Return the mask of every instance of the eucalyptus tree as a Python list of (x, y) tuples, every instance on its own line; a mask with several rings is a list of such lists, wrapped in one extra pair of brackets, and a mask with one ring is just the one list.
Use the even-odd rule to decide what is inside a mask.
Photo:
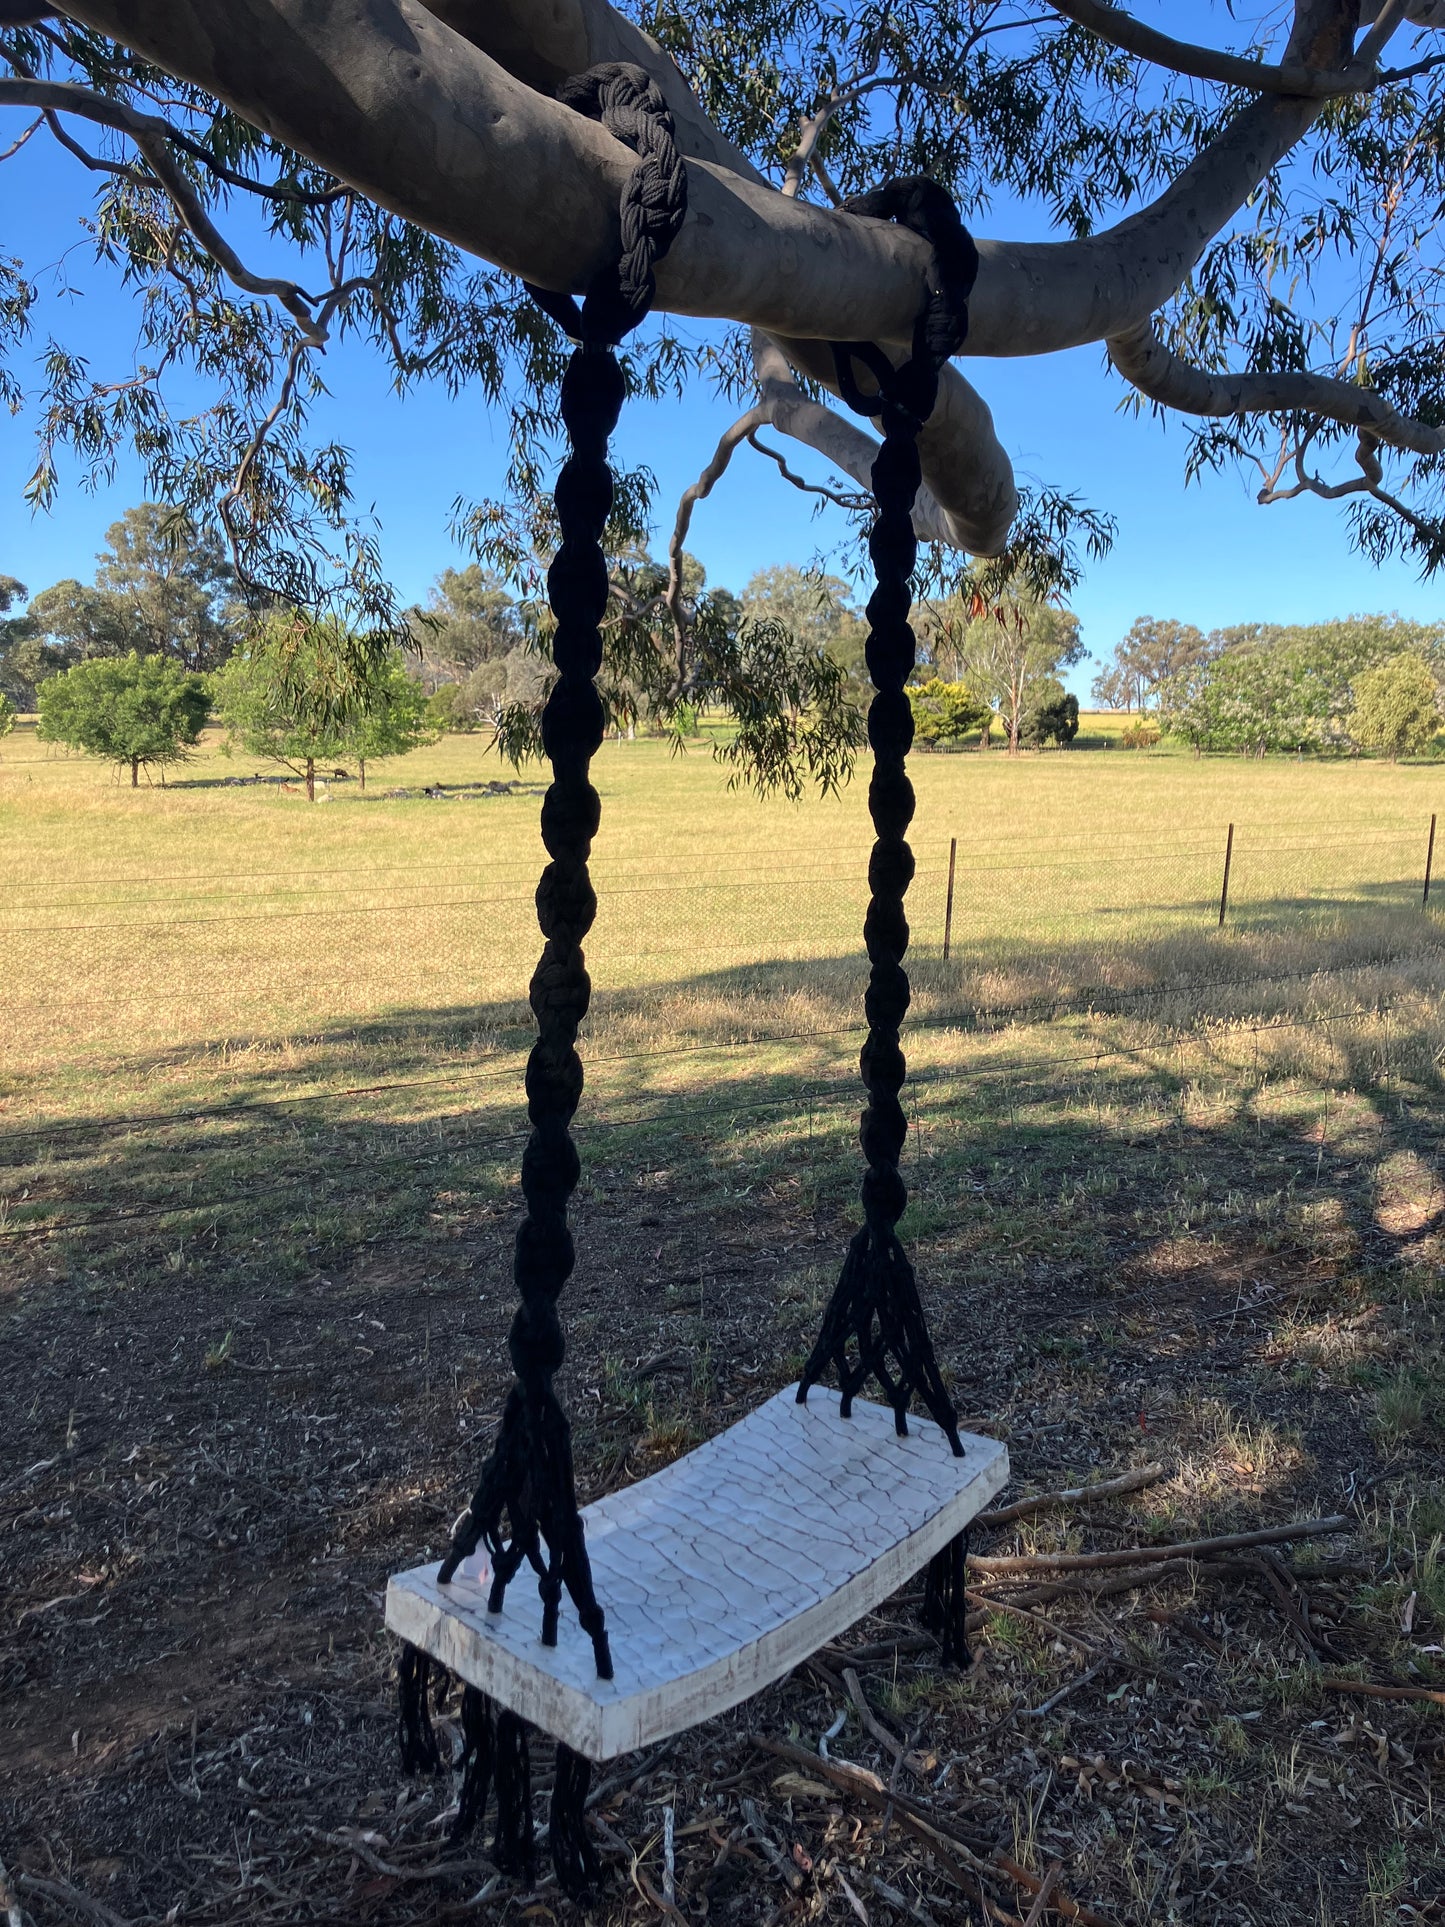
[[(1342, 505), (1342, 539), (1434, 569), (1445, 553), (1440, 486), (1445, 384), (1435, 313), (1445, 101), (1443, 0), (1241, 0), (1176, 10), (1195, 37), (1175, 37), (1102, 0), (634, 0), (360, 0), (0, 0), (9, 140), (59, 139), (96, 184), (95, 237), (138, 291), (139, 354), (102, 370), (55, 342), (45, 350), (34, 499), (50, 499), (63, 449), (102, 468), (133, 437), (157, 498), (219, 519), (240, 581), (299, 607), (342, 602), (350, 625), (397, 625), (372, 532), (353, 512), (345, 450), (313, 441), (308, 425), (328, 339), (364, 337), (392, 383), (479, 388), (512, 425), (509, 493), (460, 512), (480, 563), (536, 578), (552, 535), (544, 491), (564, 345), (518, 285), (577, 290), (616, 256), (628, 148), (553, 98), (559, 81), (601, 59), (643, 66), (668, 98), (688, 165), (689, 218), (657, 274), (660, 309), (725, 325), (701, 331), (656, 324), (629, 357), (633, 388), (660, 396), (707, 378), (737, 396), (738, 414), (674, 511), (666, 622), (653, 630), (674, 671), (653, 679), (659, 705), (684, 704), (702, 662), (722, 702), (755, 705), (778, 651), (698, 623), (681, 578), (683, 543), (715, 482), (744, 450), (782, 487), (798, 483), (787, 441), (812, 447), (837, 474), (819, 498), (854, 516), (875, 443), (838, 405), (830, 341), (869, 340), (903, 351), (931, 268), (917, 235), (847, 210), (845, 197), (892, 175), (926, 170), (950, 188), (980, 241), (969, 336), (921, 438), (926, 481), (915, 515), (938, 574), (988, 596), (1021, 571), (1034, 596), (1066, 588), (1084, 546), (1108, 541), (1107, 504), (1085, 508), (1062, 479), (1021, 488), (983, 395), (990, 358), (1048, 355), (1091, 342), (1136, 408), (1188, 419), (1188, 468), (1236, 462), (1255, 472), (1264, 504), (1318, 494)], [(624, 477), (612, 538), (619, 553), (648, 522), (650, 476)], [(0, 310), (11, 338), (23, 334), (36, 297), (23, 264), (5, 262)], [(993, 233), (995, 207), (1029, 204), (1042, 240)], [(7, 393), (18, 399), (26, 378), (12, 357)]]

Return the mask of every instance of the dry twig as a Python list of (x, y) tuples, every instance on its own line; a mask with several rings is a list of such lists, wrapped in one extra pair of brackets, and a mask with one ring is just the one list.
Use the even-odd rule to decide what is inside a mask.
[(1322, 1689), (1343, 1694), (1389, 1700), (1422, 1702), (1445, 1706), (1445, 1691), (1405, 1685), (1385, 1685), (1354, 1681), (1333, 1677), (1322, 1677), (1318, 1683)]
[(1185, 1542), (1098, 1553), (1061, 1553), (994, 1557), (970, 1556), (968, 1562), (971, 1569), (992, 1574), (1020, 1572), (1059, 1572), (1114, 1568), (1176, 1558), (1199, 1558), (1242, 1548), (1288, 1542), (1295, 1539), (1344, 1531), (1350, 1522), (1341, 1514), (1251, 1532)]
[(1019, 1500), (1007, 1506), (978, 1514), (973, 1522), (975, 1527), (996, 1527), (1066, 1507), (1091, 1504), (1098, 1500), (1122, 1496), (1148, 1487), (1168, 1476), (1166, 1468), (1160, 1463), (1128, 1471), (1113, 1478), (1077, 1488), (1062, 1489)]

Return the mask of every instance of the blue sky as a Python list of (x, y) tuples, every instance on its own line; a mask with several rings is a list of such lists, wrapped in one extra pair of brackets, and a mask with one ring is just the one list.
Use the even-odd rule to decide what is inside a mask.
[[(1397, 563), (1378, 570), (1352, 551), (1343, 515), (1317, 500), (1258, 508), (1246, 473), (1227, 473), (1184, 486), (1182, 430), (1118, 412), (1123, 386), (1105, 368), (1102, 347), (1090, 347), (1039, 361), (966, 362), (1022, 475), (1048, 480), (1116, 516), (1120, 535), (1109, 558), (1091, 566), (1074, 600), (1091, 654), (1105, 657), (1137, 614), (1174, 615), (1206, 627), (1248, 620), (1307, 620), (1378, 608), (1435, 619), (1445, 595)], [(446, 531), (453, 500), (495, 492), (504, 462), (504, 430), (478, 399), (425, 391), (400, 401), (390, 393), (383, 370), (360, 348), (344, 346), (328, 355), (326, 377), (333, 396), (316, 417), (317, 428), (352, 449), (357, 500), (375, 511), (388, 570), (405, 598), (420, 598), (440, 568), (464, 560)], [(125, 375), (135, 328), (128, 296), (94, 259), (79, 223), (91, 200), (91, 183), (77, 162), (38, 135), (0, 174), (5, 191), (0, 251), (21, 258), (44, 294), (39, 324), (16, 369), (29, 386), (48, 330), (91, 355), (96, 374)], [(89, 578), (105, 527), (144, 492), (136, 466), (123, 462), (112, 485), (88, 494), (69, 471), (53, 513), (32, 517), (20, 493), (33, 462), (33, 422), (25, 414), (0, 426), (0, 569), (38, 588), (65, 575)], [(690, 543), (714, 581), (738, 588), (754, 570), (775, 563), (810, 561), (840, 539), (841, 515), (822, 517), (761, 458), (744, 448), (710, 500), (698, 508)], [(702, 384), (680, 404), (630, 406), (619, 450), (628, 461), (646, 461), (658, 475), (660, 524), (669, 524), (676, 497), (705, 461), (732, 411)], [(1000, 207), (983, 231), (1041, 234), (1036, 215)], [(825, 468), (787, 443), (791, 461), (820, 481)], [(0, 139), (18, 130), (19, 115), (0, 115)], [(1091, 673), (1087, 664), (1073, 678), (1082, 695)]]

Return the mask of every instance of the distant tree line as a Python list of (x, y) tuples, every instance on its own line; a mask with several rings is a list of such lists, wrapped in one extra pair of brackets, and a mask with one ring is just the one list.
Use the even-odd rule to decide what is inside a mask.
[[(1418, 623), (1393, 615), (1373, 615), (1309, 625), (1247, 624), (1204, 633), (1190, 624), (1144, 616), (1134, 623), (1092, 685), (1096, 702), (1146, 718), (1199, 751), (1257, 754), (1366, 750), (1393, 756), (1421, 753), (1441, 730), (1445, 668), (1445, 624)], [(1149, 741), (1149, 733), (1135, 728), (1135, 740)]]
[[(212, 719), (226, 726), (226, 748), (293, 768), (314, 796), (317, 767), (354, 763), (364, 783), (367, 759), (396, 754), (447, 731), (484, 731), (515, 761), (540, 752), (540, 715), (553, 679), (550, 612), (543, 597), (522, 595), (481, 563), (443, 570), (426, 601), (407, 612), (409, 651), (370, 649), (334, 618), (304, 619), (284, 608), (256, 611), (240, 598), (223, 546), (181, 514), (147, 502), (110, 527), (91, 584), (69, 578), (31, 596), (15, 577), (0, 577), (0, 735), (17, 710), (39, 710), (39, 734), (139, 773), (183, 760)], [(806, 776), (827, 787), (840, 781), (865, 734), (867, 624), (847, 582), (822, 570), (779, 565), (756, 572), (740, 593), (709, 585), (701, 563), (684, 554), (679, 582), (642, 548), (613, 558), (601, 692), (615, 733), (690, 734), (714, 704), (732, 721), (714, 752), (750, 781), (797, 795)], [(920, 661), (912, 693), (919, 746), (947, 748), (972, 737), (1016, 750), (1073, 740), (1079, 708), (1059, 677), (1084, 654), (1076, 616), (1046, 601), (1013, 594), (990, 606), (957, 595), (920, 602), (915, 616)], [(687, 684), (680, 688), (673, 638), (679, 598), (688, 638)]]

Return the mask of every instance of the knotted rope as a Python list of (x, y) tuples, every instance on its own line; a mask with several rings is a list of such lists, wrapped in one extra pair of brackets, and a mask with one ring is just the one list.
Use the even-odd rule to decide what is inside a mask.
[[(911, 998), (903, 960), (910, 937), (903, 903), (916, 866), (906, 836), (916, 804), (905, 761), (915, 733), (906, 685), (915, 665), (915, 638), (908, 621), (917, 548), (911, 514), (922, 476), (916, 438), (936, 403), (940, 369), (967, 337), (967, 299), (979, 268), (977, 252), (945, 190), (921, 176), (895, 182), (844, 203), (850, 213), (894, 219), (926, 237), (934, 247), (931, 286), (915, 324), (911, 353), (899, 366), (871, 342), (834, 343), (839, 392), (854, 410), (880, 419), (883, 441), (870, 475), (877, 511), (868, 541), (877, 584), (868, 604), (867, 666), (876, 691), (867, 720), (874, 761), (868, 801), (876, 835), (869, 866), (871, 897), (863, 932), (871, 969), (864, 1008), (869, 1028), (859, 1063), (868, 1098), (859, 1133), (867, 1166), (862, 1187), (864, 1223), (855, 1235), (798, 1390), (800, 1403), (831, 1364), (836, 1370), (845, 1418), (858, 1391), (876, 1379), (904, 1436), (909, 1405), (917, 1394), (961, 1456), (956, 1413), (939, 1374), (914, 1272), (895, 1230), (908, 1198), (899, 1166), (908, 1126), (899, 1096), (907, 1070), (899, 1032)], [(873, 376), (874, 390), (860, 389), (855, 370), (859, 363)]]
[[(542, 741), (554, 775), (541, 809), (541, 834), (550, 858), (535, 893), (544, 947), (529, 988), (538, 1030), (525, 1078), (531, 1132), (520, 1171), (526, 1210), (515, 1244), (514, 1275), (520, 1301), (508, 1339), (515, 1374), (494, 1446), (437, 1577), (445, 1584), (481, 1543), (492, 1559), (489, 1611), (501, 1612), (507, 1587), (525, 1559), (538, 1574), (543, 1644), (555, 1646), (564, 1587), (592, 1644), (599, 1677), (613, 1677), (604, 1613), (595, 1595), (575, 1492), (570, 1427), (552, 1386), (566, 1349), (556, 1303), (576, 1260), (566, 1212), (581, 1166), (569, 1129), (584, 1085), (576, 1038), (591, 997), (583, 946), (597, 909), (587, 865), (601, 810), (588, 770), (604, 734), (604, 710), (594, 683), (604, 654), (600, 629), (610, 591), (603, 538), (614, 495), (607, 450), (626, 390), (615, 348), (648, 312), (655, 290), (653, 268), (677, 235), (687, 211), (687, 179), (663, 95), (640, 67), (618, 63), (596, 67), (564, 84), (557, 98), (601, 123), (640, 156), (622, 192), (620, 258), (595, 278), (582, 301), (529, 286), (529, 295), (578, 343), (561, 385), (560, 410), (571, 448), (554, 489), (561, 543), (547, 575), (557, 677), (541, 716)], [(492, 1716), (482, 1694), (469, 1687), (464, 1698), (465, 1771), (461, 1818), (475, 1823), (486, 1806), (489, 1780), (497, 1789), (499, 1846), (511, 1864), (527, 1866), (532, 1852), (526, 1734), (512, 1714)], [(550, 1836), (559, 1882), (576, 1893), (596, 1874), (582, 1819), (590, 1771), (588, 1762), (559, 1745)], [(406, 1703), (408, 1669), (403, 1665), (403, 1731), (419, 1756), (425, 1756), (424, 1717)]]

